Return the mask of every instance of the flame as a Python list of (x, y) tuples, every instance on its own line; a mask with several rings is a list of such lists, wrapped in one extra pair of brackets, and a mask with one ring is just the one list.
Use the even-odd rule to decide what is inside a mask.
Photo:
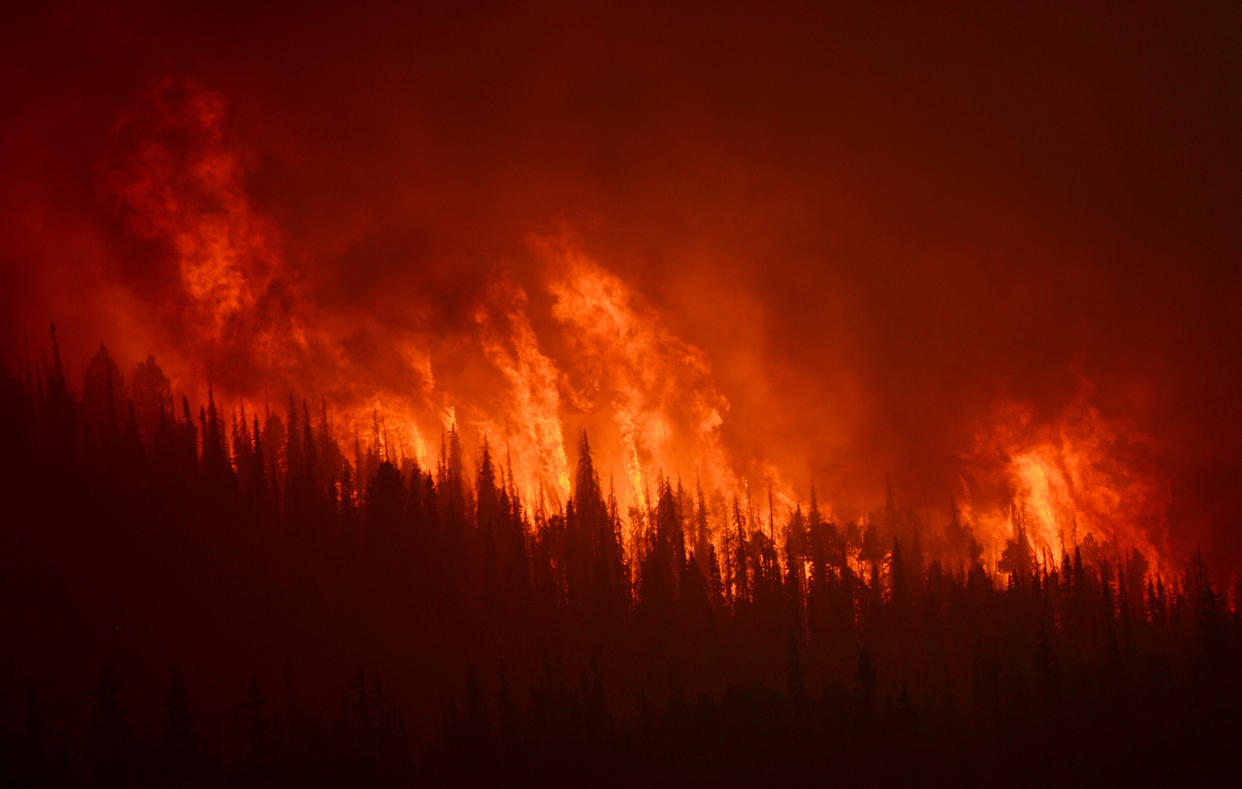
[[(753, 483), (763, 482), (784, 519), (800, 500), (789, 480), (801, 476), (758, 457), (736, 457), (723, 438), (731, 404), (717, 384), (707, 351), (679, 336), (638, 290), (588, 253), (569, 229), (527, 238), (541, 268), (521, 284), (502, 272), (489, 272), (486, 285), (459, 307), (447, 331), (414, 306), (398, 331), (375, 315), (322, 316), (323, 298), (312, 296), (274, 221), (258, 208), (247, 193), (244, 157), (229, 143), (224, 100), (199, 86), (164, 80), (153, 85), (141, 112), (124, 117), (118, 127), (132, 142), (108, 171), (108, 182), (134, 235), (167, 248), (178, 286), (162, 307), (180, 340), (185, 369), (206, 363), (210, 377), (229, 364), (238, 374), (215, 385), (217, 393), (251, 397), (257, 388), (279, 402), (289, 391), (321, 394), (339, 440), (367, 435), (385, 459), (411, 458), (425, 469), (435, 464), (436, 432), (463, 430), (463, 444), (487, 442), (524, 498), (561, 506), (571, 494), (570, 460), (565, 437), (572, 427), (588, 430), (604, 475), (615, 468), (623, 475), (618, 504), (644, 512), (660, 479), (693, 478), (701, 482), (718, 522), (729, 496), (747, 500)], [(1137, 435), (1105, 420), (1085, 395), (1051, 419), (1038, 419), (1031, 405), (1002, 401), (980, 434), (961, 487), (958, 514), (970, 525), (994, 568), (1007, 543), (1021, 532), (1036, 554), (1050, 561), (1084, 543), (1115, 553), (1136, 547), (1161, 567), (1168, 563), (1161, 536), (1166, 527), (1167, 485), (1139, 461)], [(173, 378), (192, 380), (195, 373), (177, 368)], [(832, 502), (820, 502), (821, 513), (834, 513)]]
[(567, 234), (533, 239), (535, 245), (554, 271), (548, 286), (554, 298), (553, 315), (566, 329), (577, 369), (585, 372), (583, 384), (591, 390), (577, 398), (593, 406), (595, 397), (602, 397), (619, 435), (630, 496), (640, 506), (649, 507), (648, 492), (653, 474), (698, 473), (711, 489), (736, 490), (739, 477), (731, 457), (722, 444), (720, 430), (730, 404), (716, 386), (706, 352), (674, 335), (621, 279), (584, 254)]
[(1138, 549), (1152, 565), (1167, 573), (1173, 566), (1163, 537), (1167, 531), (1168, 483), (1142, 462), (1143, 436), (1108, 422), (1090, 402), (1091, 388), (1084, 382), (1080, 396), (1053, 419), (1040, 422), (1029, 404), (1005, 402), (997, 406), (991, 429), (980, 436), (980, 455), (992, 468), (1001, 469), (1008, 485), (1011, 506), (994, 509), (975, 515), (981, 538), (986, 539), (992, 557), (1021, 530), (1038, 557), (1053, 562), (1085, 545), (1100, 558), (1122, 563), (1128, 550)]
[(540, 350), (539, 342), (526, 314), (528, 297), (522, 288), (504, 288), (498, 285), (493, 292), (493, 310), (480, 310), (475, 319), (484, 330), (482, 343), (487, 356), (503, 374), (511, 389), (505, 422), (499, 426), (487, 420), (487, 433), (504, 437), (510, 459), (517, 458), (519, 471), (525, 474), (523, 493), (535, 491), (562, 504), (570, 495), (570, 474), (560, 414), (559, 371), (554, 362)]
[[(674, 335), (631, 286), (583, 253), (571, 233), (531, 238), (531, 246), (548, 264), (545, 277), (534, 285), (552, 297), (552, 346), (569, 350), (557, 355), (535, 329), (527, 290), (500, 275), (470, 308), (473, 336), (458, 339), (446, 358), (433, 328), (382, 339), (390, 348), (383, 363), (398, 370), (383, 374), (359, 359), (350, 328), (308, 318), (316, 312), (274, 223), (255, 208), (246, 191), (243, 158), (228, 144), (225, 101), (196, 84), (162, 80), (151, 86), (142, 111), (125, 118), (120, 127), (138, 138), (110, 174), (110, 188), (120, 199), (135, 235), (168, 245), (181, 288), (173, 301), (189, 364), (206, 359), (220, 392), (234, 382), (242, 395), (250, 380), (220, 381), (220, 367), (230, 365), (262, 381), (263, 390), (304, 391), (309, 386), (328, 395), (342, 439), (368, 435), (393, 460), (409, 455), (426, 467), (430, 453), (426, 436), (455, 426), (504, 450), (520, 491), (557, 505), (570, 494), (570, 471), (565, 439), (567, 416), (599, 431), (598, 415), (606, 415), (612, 436), (592, 436), (596, 446), (615, 447), (626, 484), (618, 493), (622, 504), (646, 508), (657, 475), (699, 477), (710, 491), (737, 490), (741, 476), (719, 436), (729, 405), (714, 382), (706, 352)], [(793, 501), (783, 482), (777, 494), (782, 501)], [(414, 382), (397, 389), (389, 381)], [(445, 365), (462, 370), (445, 376)]]
[(145, 111), (123, 118), (119, 129), (141, 137), (129, 154), (109, 174), (109, 189), (118, 197), (132, 230), (141, 238), (166, 244), (173, 251), (183, 299), (175, 306), (186, 315), (184, 322), (193, 341), (211, 346), (252, 327), (259, 331), (246, 331), (249, 349), (269, 364), (296, 346), (305, 345), (304, 329), (300, 325), (256, 326), (254, 319), (278, 293), (289, 272), (283, 266), (280, 235), (275, 223), (254, 208), (246, 191), (242, 159), (227, 142), (224, 131), (225, 103), (220, 96), (195, 84), (163, 79), (151, 85), (144, 103)]

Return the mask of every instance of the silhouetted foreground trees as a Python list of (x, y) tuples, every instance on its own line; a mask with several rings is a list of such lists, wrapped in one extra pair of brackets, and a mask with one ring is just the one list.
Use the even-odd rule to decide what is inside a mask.
[(1198, 558), (1177, 578), (1156, 577), (1136, 552), (1115, 568), (1075, 552), (1054, 563), (1036, 561), (1020, 533), (1002, 558), (1003, 577), (985, 570), (967, 528), (955, 521), (929, 552), (917, 518), (892, 502), (865, 524), (838, 524), (824, 518), (815, 500), (779, 525), (735, 499), (713, 509), (701, 491), (663, 480), (649, 508), (620, 515), (582, 437), (571, 500), (555, 509), (521, 501), (506, 467), (485, 443), (469, 462), (452, 430), (434, 468), (386, 458), (379, 433), (340, 448), (326, 412), (297, 399), (259, 414), (173, 400), (168, 380), (150, 358), (126, 378), (102, 347), (74, 394), (53, 345), (51, 357), (0, 379), (0, 449), (3, 459), (0, 775), (5, 785), (198, 786), (482, 784), (743, 784), (783, 777), (829, 782), (1086, 783), (1177, 781), (1218, 771), (1236, 777), (1242, 673), (1242, 621)]

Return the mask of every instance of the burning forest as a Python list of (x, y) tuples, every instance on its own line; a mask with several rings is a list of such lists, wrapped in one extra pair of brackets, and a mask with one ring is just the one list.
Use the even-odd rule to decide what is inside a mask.
[(841, 13), (804, 9), (761, 20), (734, 6), (707, 18), (674, 10), (272, 8), (183, 12), (137, 4), (36, 8), (18, 15), (8, 51), (0, 248), (0, 414), (4, 515), (0, 520), (0, 771), (15, 785), (734, 785), (781, 779), (878, 784), (1147, 782), (1230, 775), (1242, 692), (1242, 552), (1236, 447), (1242, 438), (1237, 205), (1227, 199), (1238, 168), (1237, 64), (1224, 54), (1238, 18), (1023, 14)]

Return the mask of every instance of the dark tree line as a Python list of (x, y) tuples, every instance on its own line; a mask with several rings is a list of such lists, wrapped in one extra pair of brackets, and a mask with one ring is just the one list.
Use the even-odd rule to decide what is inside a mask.
[(571, 498), (560, 508), (522, 501), (506, 463), (485, 443), (469, 458), (455, 430), (448, 431), (434, 468), (387, 455), (381, 426), (341, 447), (326, 407), (295, 398), (259, 413), (173, 399), (169, 381), (150, 357), (126, 377), (102, 347), (74, 393), (53, 340), (49, 357), (5, 371), (0, 382), (0, 449), (3, 459), (0, 771), (21, 785), (200, 786), (479, 784), (539, 779), (549, 783), (748, 783), (784, 776), (828, 781), (1026, 783), (1178, 779), (1236, 767), (1242, 622), (1198, 556), (1174, 579), (1155, 575), (1137, 550), (1114, 563), (1089, 544), (1056, 561), (1038, 561), (1020, 527), (993, 573), (983, 566), (969, 527), (956, 519), (935, 533), (890, 495), (882, 511), (859, 524), (825, 518), (814, 496), (780, 524), (739, 499), (711, 503), (700, 489), (662, 478), (649, 506), (621, 515), (581, 436)]

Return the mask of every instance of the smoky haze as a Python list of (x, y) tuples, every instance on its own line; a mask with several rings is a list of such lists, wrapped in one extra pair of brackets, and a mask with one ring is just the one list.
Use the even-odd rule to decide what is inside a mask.
[[(1169, 485), (1169, 523), (1181, 548), (1200, 544), (1226, 566), (1242, 560), (1232, 525), (1238, 521), (1240, 274), (1238, 10), (1117, 17), (1070, 8), (984, 19), (968, 12), (835, 14), (791, 8), (761, 14), (740, 5), (708, 13), (588, 14), (569, 5), (522, 11), (242, 7), (181, 14), (153, 4), (88, 10), (67, 6), (29, 12), (11, 26), (4, 66), (2, 300), (11, 348), (42, 345), (46, 322), (56, 320), (71, 369), (80, 369), (103, 338), (128, 369), (149, 350), (187, 380), (211, 377), (241, 396), (262, 397), (271, 361), (255, 355), (253, 338), (295, 327), (310, 332), (296, 365), (284, 358), (281, 385), (365, 401), (371, 393), (418, 393), (430, 385), (404, 349), (429, 349), (431, 376), (480, 393), (494, 385), (472, 340), (480, 317), (526, 297), (531, 327), (549, 358), (572, 356), (573, 331), (558, 330), (543, 239), (571, 237), (576, 249), (633, 290), (636, 317), (656, 315), (667, 335), (704, 352), (724, 408), (720, 439), (741, 466), (758, 457), (780, 468), (800, 497), (817, 491), (847, 514), (878, 506), (888, 473), (900, 499), (943, 513), (997, 401), (1019, 400), (1050, 421), (1085, 393)], [(173, 173), (223, 154), (229, 171), (201, 200), (230, 195), (252, 231), (242, 250), (248, 260), (276, 256), (243, 332), (199, 349), (169, 234), (135, 228), (135, 202), (116, 182), (153, 139), (173, 153)], [(176, 121), (196, 95), (220, 101), (218, 125)], [(175, 85), (171, 117), (152, 110), (160, 85)], [(589, 395), (558, 379), (562, 409)], [(315, 383), (322, 370), (351, 373), (343, 384)], [(596, 427), (586, 415), (566, 420), (566, 429)]]

